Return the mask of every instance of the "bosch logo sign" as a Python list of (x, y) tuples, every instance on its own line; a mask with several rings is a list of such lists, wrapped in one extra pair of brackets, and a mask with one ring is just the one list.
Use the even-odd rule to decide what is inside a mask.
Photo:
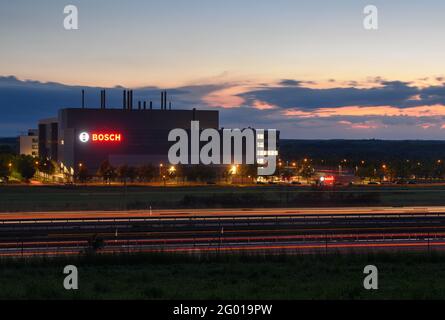
[(82, 132), (81, 134), (80, 132), (79, 139), (82, 143), (87, 143), (90, 139), (90, 137), (88, 133), (86, 132)]
[(83, 132), (79, 134), (79, 139), (82, 143), (86, 143), (90, 141), (93, 142), (104, 142), (117, 143), (122, 141), (122, 134), (120, 133), (109, 133), (95, 132), (93, 133)]

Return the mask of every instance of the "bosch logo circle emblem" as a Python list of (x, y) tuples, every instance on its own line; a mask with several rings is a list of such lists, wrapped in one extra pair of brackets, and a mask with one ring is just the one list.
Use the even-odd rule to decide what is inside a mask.
[(88, 133), (86, 132), (82, 132), (81, 134), (80, 132), (79, 139), (82, 143), (85, 143), (89, 141), (90, 139), (90, 137)]

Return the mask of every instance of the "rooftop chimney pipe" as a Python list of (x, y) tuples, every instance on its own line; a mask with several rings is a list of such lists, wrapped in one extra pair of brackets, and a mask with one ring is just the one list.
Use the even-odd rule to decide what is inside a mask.
[(130, 90), (130, 110), (134, 109), (133, 108), (133, 90)]

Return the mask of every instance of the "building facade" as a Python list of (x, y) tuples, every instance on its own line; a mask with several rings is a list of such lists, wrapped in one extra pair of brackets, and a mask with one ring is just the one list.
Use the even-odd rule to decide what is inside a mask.
[[(199, 121), (199, 130), (214, 129), (221, 133), (218, 111), (208, 110), (171, 110), (171, 104), (167, 107), (166, 92), (161, 94), (161, 109), (153, 109), (151, 101), (148, 108), (146, 102), (138, 102), (138, 108), (133, 108), (133, 95), (131, 91), (123, 91), (123, 108), (105, 108), (105, 92), (101, 91), (101, 108), (67, 108), (59, 110), (57, 117), (39, 121), (39, 130), (38, 148), (40, 158), (56, 161), (67, 175), (75, 175), (82, 168), (87, 168), (90, 173), (96, 173), (102, 162), (107, 161), (114, 167), (125, 165), (132, 166), (169, 164), (168, 153), (174, 142), (169, 141), (169, 134), (174, 129), (182, 129), (190, 133), (192, 121)], [(267, 144), (264, 134), (259, 135), (253, 130), (254, 145), (262, 150)], [(204, 141), (198, 141), (199, 147), (207, 143)], [(247, 149), (243, 141), (243, 151)], [(256, 150), (252, 157), (257, 157)], [(188, 148), (188, 152), (192, 152), (192, 148)], [(221, 153), (223, 146), (221, 140)], [(243, 158), (247, 158), (244, 152)]]
[(38, 130), (36, 129), (29, 129), (27, 135), (23, 135), (19, 136), (19, 154), (22, 155), (29, 155), (35, 157), (39, 156), (39, 143)]
[(56, 121), (53, 119), (40, 122), (40, 129), (44, 132), (40, 136), (40, 144), (42, 148), (41, 156), (57, 161), (66, 168), (75, 172), (79, 166), (86, 166), (91, 172), (95, 172), (103, 161), (107, 160), (114, 166), (126, 165), (133, 166), (164, 163), (168, 163), (168, 151), (171, 145), (168, 139), (168, 135), (171, 130), (177, 128), (189, 129), (192, 120), (198, 120), (202, 128), (219, 128), (219, 116), (218, 111), (178, 110), (149, 110), (93, 109), (70, 108), (60, 110)]

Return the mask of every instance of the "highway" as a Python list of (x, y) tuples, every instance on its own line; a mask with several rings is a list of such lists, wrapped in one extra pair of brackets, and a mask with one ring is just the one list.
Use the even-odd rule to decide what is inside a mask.
[(424, 251), (445, 249), (445, 207), (407, 207), (399, 208), (389, 207), (361, 208), (322, 208), (256, 209), (205, 209), (157, 210), (117, 212), (96, 211), (92, 212), (64, 212), (0, 213), (0, 256), (23, 257), (42, 255), (75, 255), (91, 251), (100, 253), (175, 252), (195, 254), (240, 252), (301, 253), (364, 252), (380, 250)]

